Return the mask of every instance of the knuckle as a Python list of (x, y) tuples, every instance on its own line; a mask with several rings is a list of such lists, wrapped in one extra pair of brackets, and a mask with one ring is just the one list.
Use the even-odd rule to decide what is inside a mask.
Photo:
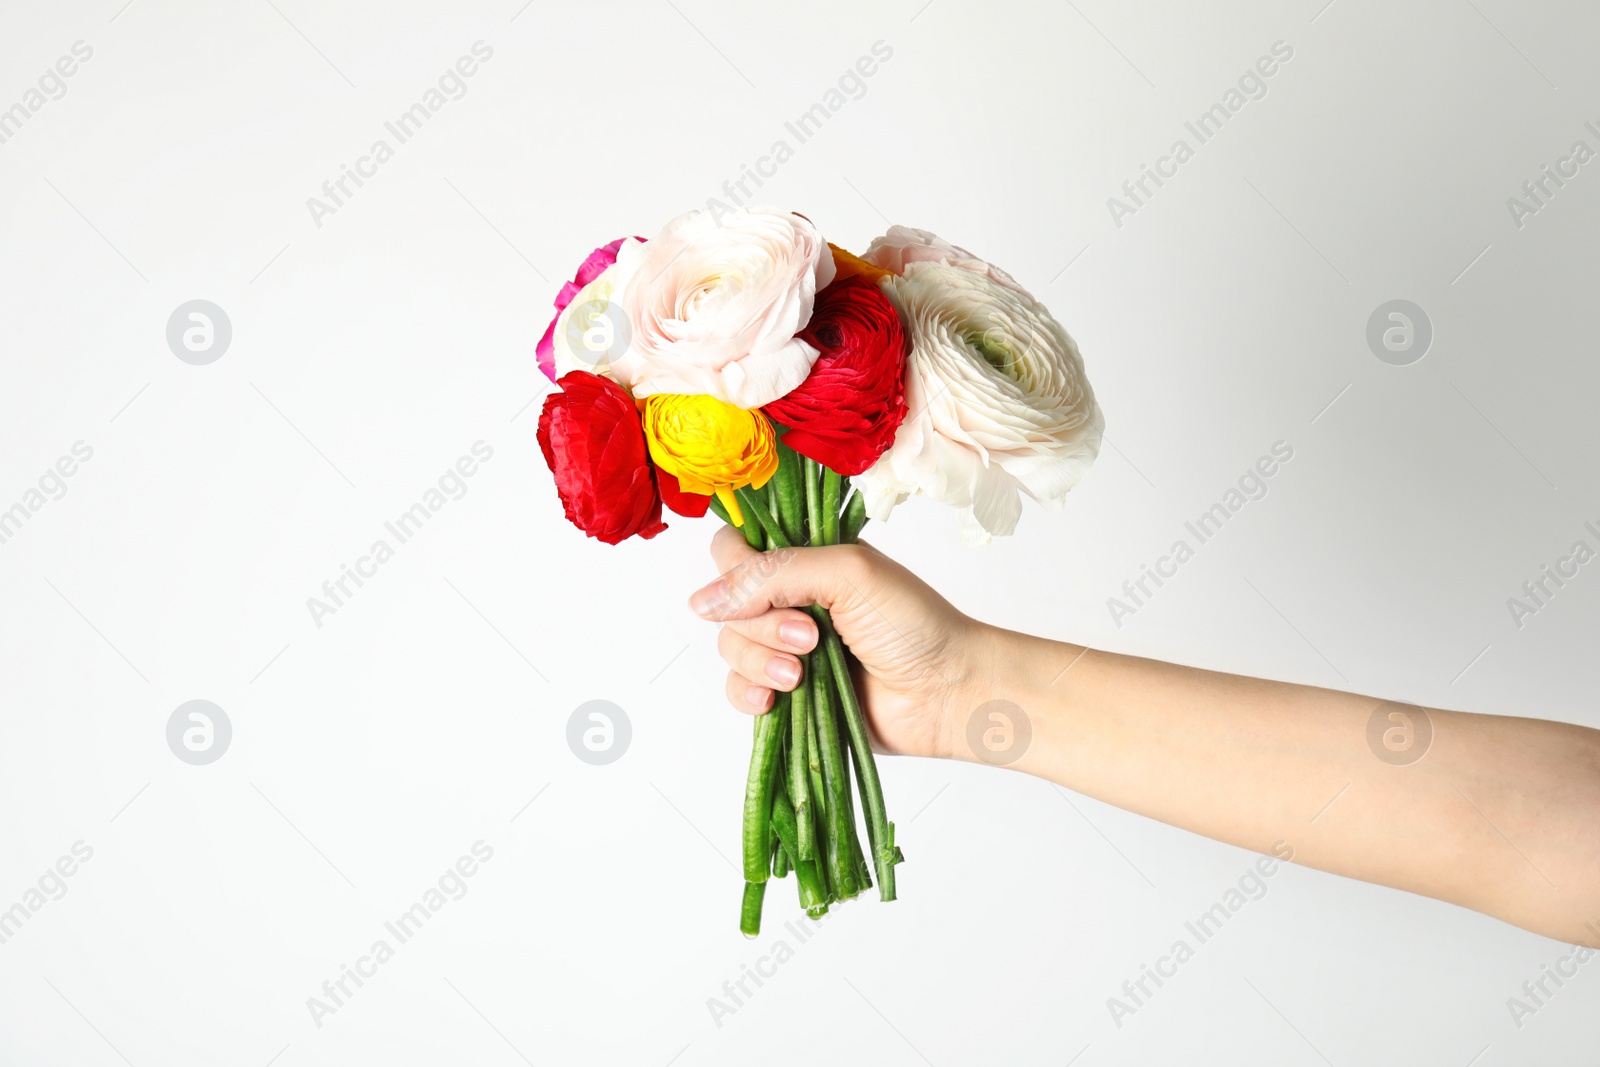
[(761, 642), (775, 647), (782, 643), (779, 633), (779, 628), (794, 615), (793, 609), (784, 607), (773, 607), (763, 614), (755, 621)]
[(751, 565), (763, 580), (769, 580), (777, 575), (782, 569), (786, 565), (794, 559), (797, 550), (788, 546), (761, 553)]
[(834, 549), (836, 561), (835, 565), (844, 576), (854, 581), (858, 581), (868, 575), (872, 568), (872, 561), (868, 550), (856, 544), (836, 545)]
[(713, 558), (719, 561), (735, 557), (736, 541), (740, 544), (744, 543), (743, 535), (731, 527), (724, 526), (713, 538), (710, 544), (710, 550)]
[(763, 573), (765, 562), (764, 557), (739, 566), (727, 576), (727, 597), (730, 614), (741, 612), (753, 604), (764, 603), (763, 597), (770, 575)]

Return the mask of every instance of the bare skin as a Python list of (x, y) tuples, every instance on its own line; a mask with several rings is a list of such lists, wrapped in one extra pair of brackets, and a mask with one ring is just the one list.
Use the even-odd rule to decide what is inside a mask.
[[(794, 688), (802, 654), (816, 645), (816, 624), (799, 608), (816, 602), (829, 608), (841, 636), (861, 665), (859, 684), (876, 745), (888, 753), (995, 763), (995, 754), (969, 743), (969, 723), (985, 704), (1031, 726), (1031, 738), (1009, 766), (1129, 810), (1234, 845), (1270, 854), (1287, 842), (1297, 863), (1455, 903), (1560, 941), (1600, 948), (1600, 731), (1554, 721), (1414, 708), (1367, 696), (1214, 672), (1100, 651), (999, 629), (965, 616), (907, 570), (866, 544), (757, 553), (732, 529), (721, 529), (712, 545), (720, 577), (690, 597), (691, 609), (722, 624), (718, 649), (730, 666), (726, 695), (735, 708), (750, 715), (770, 710), (774, 691)], [(1375, 732), (1419, 747), (1399, 753), (1368, 737), (1375, 716)]]

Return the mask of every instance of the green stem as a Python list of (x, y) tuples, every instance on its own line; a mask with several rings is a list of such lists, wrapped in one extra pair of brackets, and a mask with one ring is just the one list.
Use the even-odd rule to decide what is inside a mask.
[[(880, 899), (886, 902), (895, 899), (894, 865), (899, 858), (893, 839), (893, 825), (888, 821), (879, 778), (866, 728), (865, 719), (850, 675), (843, 644), (833, 627), (831, 617), (825, 608), (814, 606), (810, 609), (817, 622), (822, 639), (820, 645), (825, 652), (839, 697), (860, 791), (866, 808), (868, 835), (879, 887)], [(825, 468), (822, 473), (823, 517), (823, 544), (839, 544), (842, 477), (836, 472)]]
[[(810, 816), (809, 789), (806, 772), (811, 710), (809, 676), (811, 669), (808, 658), (802, 658), (802, 682), (790, 696), (790, 730), (785, 761), (789, 795), (792, 799), (799, 830), (793, 859), (813, 859), (815, 854), (813, 826)], [(748, 509), (758, 522), (767, 516), (789, 544), (802, 542), (805, 525), (804, 467), (802, 457), (779, 441), (779, 469), (762, 495), (771, 505), (770, 509)]]
[[(860, 881), (864, 887), (872, 886), (872, 872), (865, 857), (860, 850), (858, 841), (855, 855)], [(866, 788), (861, 772), (861, 761), (855, 757), (852, 749), (850, 762), (855, 775), (856, 787), (858, 792), (865, 796)], [(869, 823), (869, 849), (873, 842)], [(852, 810), (852, 820), (855, 814)]]
[(829, 881), (835, 895), (839, 900), (854, 896), (860, 891), (851, 844), (856, 832), (851, 810), (849, 774), (838, 729), (834, 690), (818, 657), (813, 657), (818, 675), (813, 716), (817, 729), (821, 756), (823, 784), (827, 801), (826, 859)]
[[(811, 688), (808, 677), (803, 679), (791, 695), (790, 734), (787, 755), (787, 785), (798, 827), (795, 860), (809, 860), (815, 857), (813, 826), (809, 803), (808, 752), (811, 729)], [(809, 656), (802, 660), (803, 670), (808, 673), (811, 669)]]
[(782, 879), (786, 876), (791, 867), (788, 850), (780, 842), (775, 845), (773, 852), (771, 873), (773, 878)]
[(820, 875), (820, 869), (814, 861), (806, 860), (798, 863), (795, 867), (795, 871), (800, 904), (806, 911), (810, 918), (817, 919), (828, 912), (830, 900), (826, 887)]
[(840, 475), (831, 469), (824, 468), (822, 474), (822, 518), (824, 535), (821, 544), (834, 545), (839, 543), (839, 518), (842, 499), (841, 492), (842, 484)]
[(748, 488), (741, 488), (734, 491), (740, 504), (746, 526), (756, 522), (765, 533), (768, 542), (774, 547), (791, 547), (792, 543), (787, 538), (761, 495)]
[[(763, 547), (762, 532), (760, 527), (747, 522), (741, 527), (737, 527), (745, 537), (750, 546), (759, 550)], [(710, 499), (710, 510), (729, 526), (734, 526), (733, 520), (720, 500), (714, 496)]]
[[(865, 805), (869, 841), (881, 897), (886, 902), (895, 899), (894, 866), (901, 858), (894, 843), (894, 825), (889, 822), (864, 717), (848, 667), (845, 651), (826, 609), (814, 604), (810, 609), (822, 638), (818, 652), (810, 656), (810, 666), (817, 675), (810, 717), (816, 728), (816, 746), (821, 758), (822, 791), (813, 791), (824, 810), (826, 871), (831, 892), (838, 900), (856, 895), (862, 886), (862, 858), (855, 830), (850, 781), (838, 722), (842, 718), (851, 752), (854, 774)], [(746, 879), (756, 883), (766, 878), (767, 864), (759, 863), (753, 877), (751, 842), (766, 842), (772, 787), (762, 788), (763, 775), (774, 772), (776, 742), (765, 737), (760, 721), (788, 713), (788, 704), (757, 720), (757, 741), (747, 788), (745, 831)], [(804, 462), (806, 504), (812, 543), (839, 544), (842, 479), (836, 472), (822, 467), (819, 480), (815, 463)], [(792, 542), (782, 527), (782, 509), (775, 515), (766, 498), (747, 488), (736, 491), (749, 525), (752, 520), (761, 526), (770, 545), (787, 548)], [(752, 811), (752, 800), (767, 802), (769, 812)], [(825, 656), (832, 682), (821, 670), (818, 654)]]
[[(851, 861), (859, 890), (864, 891), (872, 886), (871, 871), (862, 852), (858, 835), (852, 832), (849, 839)], [(846, 760), (853, 770), (857, 791), (862, 788), (858, 760), (854, 759), (848, 743), (841, 745), (845, 752)], [(853, 829), (856, 825), (855, 795), (847, 790), (846, 798), (849, 802), (848, 820)], [(837, 723), (836, 729), (845, 737), (847, 733), (841, 699), (836, 707)], [(822, 664), (826, 664), (825, 652), (819, 649), (817, 655)], [(824, 667), (819, 667), (828, 678), (832, 680), (831, 672)]]
[[(784, 878), (791, 866), (790, 855), (783, 846), (775, 822), (769, 819), (769, 867), (773, 878)], [(774, 776), (774, 784), (771, 791), (773, 798), (782, 797), (782, 778), (787, 759), (787, 729), (778, 745), (778, 764)]]
[(791, 544), (804, 543), (804, 497), (802, 459), (796, 452), (780, 441), (778, 445), (779, 466), (770, 484), (769, 495), (773, 501), (773, 510), (780, 526)]
[[(814, 839), (819, 836), (823, 844), (815, 848), (818, 870), (826, 886), (827, 872), (825, 851), (831, 825), (828, 815), (828, 808), (821, 763), (821, 748), (817, 731), (817, 719), (823, 699), (818, 693), (818, 688), (829, 684), (826, 673), (814, 670), (816, 656), (807, 656), (806, 683), (809, 689), (811, 709), (807, 753), (807, 775), (810, 785), (809, 795), (812, 811)], [(830, 892), (829, 900), (834, 899), (836, 895)]]
[(804, 462), (805, 488), (805, 498), (808, 520), (809, 544), (821, 544), (824, 527), (822, 504), (822, 467), (817, 461), (806, 458)]
[(866, 809), (868, 832), (881, 900), (887, 902), (896, 899), (893, 867), (898, 860), (893, 825), (887, 818), (880, 780), (871, 749), (864, 716), (854, 689), (843, 645), (826, 610), (815, 606), (810, 610), (818, 623), (821, 639), (842, 703), (852, 754), (857, 763), (861, 791)]
[(771, 712), (755, 717), (753, 742), (745, 795), (743, 829), (743, 858), (744, 876), (747, 882), (756, 883), (764, 882), (769, 875), (771, 797), (779, 763), (780, 743), (787, 726), (788, 694), (778, 692)]
[(763, 902), (766, 886), (765, 882), (747, 882), (744, 887), (740, 919), (740, 930), (747, 938), (754, 938), (759, 934)]
[[(811, 720), (816, 732), (812, 749), (820, 758), (820, 775), (813, 775), (823, 787), (826, 871), (833, 896), (839, 900), (854, 896), (860, 891), (854, 856), (859, 847), (852, 810), (848, 773), (836, 715), (834, 687), (820, 648), (808, 657), (808, 674), (813, 677)], [(811, 544), (823, 543), (827, 520), (823, 504), (828, 472), (817, 462), (808, 458), (804, 460), (805, 480), (805, 498)]]
[(846, 504), (840, 522), (840, 538), (842, 543), (855, 543), (868, 520), (865, 508), (864, 496), (859, 489), (852, 493)]
[[(801, 906), (814, 918), (827, 911), (828, 897), (825, 888), (819, 878), (816, 863), (811, 860), (798, 860), (794, 864)], [(780, 784), (773, 799), (772, 821), (784, 852), (796, 851), (799, 830), (791, 800)]]

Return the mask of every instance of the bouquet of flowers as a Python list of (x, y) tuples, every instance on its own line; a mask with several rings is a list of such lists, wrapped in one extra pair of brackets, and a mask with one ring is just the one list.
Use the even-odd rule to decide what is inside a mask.
[[(1024, 493), (1055, 508), (1087, 472), (1099, 450), (1104, 423), (1073, 340), (1049, 312), (1007, 273), (926, 231), (896, 226), (857, 256), (827, 243), (809, 218), (775, 208), (689, 211), (652, 238), (623, 237), (593, 251), (555, 299), (557, 313), (537, 345), (538, 365), (560, 388), (545, 399), (537, 436), (568, 519), (590, 536), (611, 544), (661, 533), (663, 508), (691, 518), (713, 511), (760, 551), (854, 542), (869, 516), (881, 520), (910, 495), (922, 493), (959, 509), (963, 540), (972, 544), (1014, 531)], [(756, 720), (744, 802), (742, 932), (756, 936), (768, 880), (794, 872), (800, 904), (813, 919), (876, 883), (881, 901), (895, 900), (895, 866), (903, 860), (886, 807), (848, 654), (823, 607), (811, 608), (821, 636), (797, 687)], [(865, 813), (866, 852), (857, 834), (857, 803)]]

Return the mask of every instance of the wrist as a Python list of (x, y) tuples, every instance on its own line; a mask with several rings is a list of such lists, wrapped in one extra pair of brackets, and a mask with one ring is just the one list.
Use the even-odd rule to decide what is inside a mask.
[(1037, 758), (1042, 736), (1052, 734), (1053, 720), (1062, 713), (1062, 698), (1054, 683), (1085, 653), (1083, 647), (1049, 640), (974, 622), (967, 659), (970, 666), (963, 684), (953, 689), (947, 704), (943, 757), (987, 765), (1026, 770)]

